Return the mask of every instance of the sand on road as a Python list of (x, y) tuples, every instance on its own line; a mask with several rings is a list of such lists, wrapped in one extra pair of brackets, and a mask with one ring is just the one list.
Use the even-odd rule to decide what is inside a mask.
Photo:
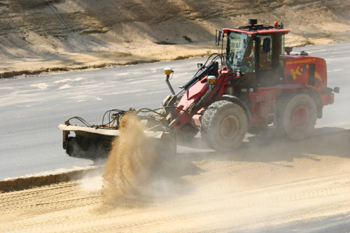
[[(340, 132), (316, 135), (306, 140), (297, 142), (276, 138), (252, 137), (238, 150), (233, 153), (224, 155), (213, 152), (184, 152), (168, 162), (172, 166), (160, 167), (148, 186), (148, 195), (134, 197), (110, 204), (103, 204), (100, 193), (102, 182), (101, 174), (92, 173), (83, 179), (19, 191), (0, 193), (0, 232), (165, 232), (332, 232), (350, 232), (350, 224), (348, 220), (350, 216), (350, 130), (338, 130)], [(322, 128), (317, 131), (327, 130)]]

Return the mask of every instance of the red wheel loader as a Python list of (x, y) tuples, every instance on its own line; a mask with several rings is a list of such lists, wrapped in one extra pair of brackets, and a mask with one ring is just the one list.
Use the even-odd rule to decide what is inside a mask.
[[(190, 80), (183, 86), (179, 92), (175, 93), (169, 81), (169, 77), (174, 71), (169, 68), (165, 68), (166, 82), (172, 94), (163, 101), (160, 109), (145, 109), (124, 111), (115, 109), (106, 112), (104, 116), (109, 115), (108, 124), (90, 125), (81, 118), (77, 117), (85, 126), (74, 126), (70, 124), (70, 119), (63, 124), (59, 125), (59, 129), (63, 130), (63, 147), (70, 156), (95, 158), (108, 156), (112, 139), (119, 135), (119, 122), (124, 115), (130, 113), (136, 114), (145, 124), (145, 135), (156, 138), (160, 145), (175, 153), (176, 149), (176, 138), (186, 140), (192, 138), (200, 131), (202, 137), (212, 149), (222, 152), (232, 151), (240, 145), (247, 131), (252, 132), (260, 131), (270, 127), (277, 128), (279, 132), (293, 140), (301, 140), (309, 137), (313, 130), (317, 119), (322, 117), (323, 106), (334, 103), (334, 92), (339, 93), (339, 87), (332, 89), (327, 86), (327, 71), (325, 59), (311, 56), (304, 52), (295, 55), (291, 54), (292, 48), (284, 45), (284, 39), (289, 30), (284, 29), (283, 25), (276, 22), (273, 26), (263, 25), (258, 25), (256, 19), (250, 19), (248, 25), (239, 27), (216, 30), (216, 45), (221, 47), (221, 52), (210, 55), (204, 64), (197, 64), (198, 70)], [(153, 113), (145, 116), (143, 112)], [(75, 137), (69, 134), (75, 132)]]

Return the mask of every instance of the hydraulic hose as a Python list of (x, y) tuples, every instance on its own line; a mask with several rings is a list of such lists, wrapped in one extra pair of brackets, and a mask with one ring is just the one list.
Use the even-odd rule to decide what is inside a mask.
[[(202, 79), (204, 76), (208, 75), (210, 71), (211, 71), (216, 68), (214, 67), (216, 66), (214, 61), (218, 58), (220, 58), (222, 63), (222, 58), (221, 54), (211, 54), (208, 58), (204, 65), (202, 69), (197, 71), (197, 72), (190, 81), (185, 84), (185, 85), (181, 87), (181, 89), (176, 95), (176, 96), (180, 96), (183, 92), (187, 90), (192, 86), (198, 81)], [(207, 64), (211, 57), (213, 56), (216, 55), (211, 61), (210, 65), (206, 67), (205, 64)]]

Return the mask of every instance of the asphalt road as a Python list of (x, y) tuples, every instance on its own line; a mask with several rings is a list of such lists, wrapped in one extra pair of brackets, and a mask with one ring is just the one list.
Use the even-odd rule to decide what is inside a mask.
[[(163, 100), (170, 92), (165, 82), (164, 67), (171, 67), (176, 71), (171, 81), (174, 87), (179, 87), (192, 77), (196, 69), (196, 64), (206, 59), (194, 59), (189, 60), (138, 65), (97, 70), (65, 73), (26, 78), (0, 80), (0, 181), (9, 178), (61, 172), (73, 169), (83, 168), (94, 164), (89, 160), (72, 158), (66, 155), (62, 147), (62, 135), (56, 126), (73, 116), (80, 116), (91, 123), (100, 123), (104, 112), (112, 108), (127, 109), (131, 107), (138, 109), (142, 107), (157, 108)], [(340, 94), (336, 94), (335, 103), (324, 108), (324, 117), (318, 120), (315, 133), (325, 133), (336, 130), (350, 129), (350, 101), (350, 71), (349, 67), (350, 59), (350, 43), (344, 43), (294, 49), (299, 51), (305, 50), (311, 55), (325, 58), (327, 62), (328, 74), (328, 87), (340, 86)]]

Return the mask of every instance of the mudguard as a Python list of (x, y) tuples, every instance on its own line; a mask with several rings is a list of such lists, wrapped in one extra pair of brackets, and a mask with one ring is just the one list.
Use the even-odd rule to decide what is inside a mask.
[(221, 99), (223, 100), (227, 100), (237, 104), (241, 107), (242, 107), (246, 114), (249, 122), (250, 120), (251, 122), (251, 114), (246, 104), (240, 99), (235, 96), (231, 95), (226, 95), (228, 94), (224, 95), (223, 95)]

